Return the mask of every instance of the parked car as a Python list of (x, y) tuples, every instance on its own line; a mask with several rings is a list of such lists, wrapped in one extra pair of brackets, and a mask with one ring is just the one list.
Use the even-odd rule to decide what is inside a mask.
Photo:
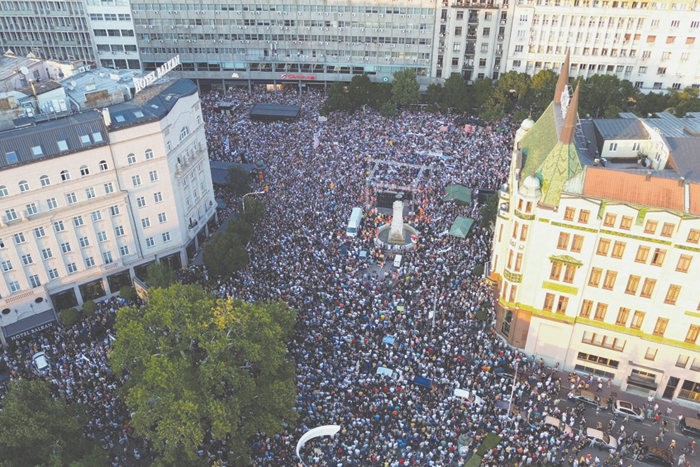
[(573, 435), (573, 429), (568, 425), (559, 419), (553, 416), (547, 415), (545, 418), (545, 425), (550, 427), (554, 427), (558, 430), (568, 435)]
[(591, 428), (586, 428), (586, 437), (590, 442), (592, 446), (597, 448), (601, 450), (616, 451), (618, 446), (618, 442), (616, 438), (609, 435), (600, 430), (595, 429)]
[(681, 417), (679, 421), (679, 425), (682, 432), (687, 435), (700, 438), (700, 420), (691, 418)]
[(629, 416), (629, 420), (642, 421), (645, 419), (644, 411), (637, 407), (636, 407), (631, 403), (626, 401), (616, 400), (614, 403), (612, 410), (616, 416)]
[(600, 410), (604, 410), (608, 409), (608, 404), (607, 400), (601, 398), (601, 397), (590, 391), (584, 390), (576, 390), (569, 393), (568, 396), (571, 400), (582, 403), (589, 406), (596, 407), (600, 408)]
[(32, 359), (34, 368), (38, 373), (43, 374), (48, 373), (49, 369), (49, 360), (44, 352), (38, 352), (33, 355)]
[(640, 455), (639, 459), (648, 464), (656, 465), (666, 467), (675, 467), (674, 458), (671, 450), (653, 446), (643, 446)]

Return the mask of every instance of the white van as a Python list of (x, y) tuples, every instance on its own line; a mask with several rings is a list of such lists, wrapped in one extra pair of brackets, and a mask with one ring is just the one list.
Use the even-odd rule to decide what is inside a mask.
[(360, 228), (360, 224), (362, 217), (362, 209), (358, 207), (354, 207), (352, 210), (351, 215), (349, 219), (348, 224), (346, 231), (346, 236), (356, 237), (358, 233)]
[(400, 268), (402, 263), (402, 259), (403, 259), (402, 255), (398, 254), (397, 254), (394, 259), (393, 266), (396, 268)]

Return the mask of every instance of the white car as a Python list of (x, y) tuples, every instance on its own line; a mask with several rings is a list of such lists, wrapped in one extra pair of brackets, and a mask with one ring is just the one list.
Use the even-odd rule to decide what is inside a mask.
[(592, 446), (597, 448), (601, 450), (607, 450), (612, 452), (616, 451), (618, 446), (618, 442), (616, 438), (606, 434), (600, 430), (595, 429), (591, 428), (586, 428), (586, 438), (590, 441)]
[(37, 372), (41, 374), (45, 374), (50, 370), (49, 364), (49, 360), (44, 352), (38, 352), (33, 355), (32, 359), (34, 367)]
[(629, 419), (637, 421), (643, 421), (645, 418), (644, 412), (639, 408), (634, 406), (631, 402), (616, 400), (614, 404), (612, 409), (613, 413), (617, 416), (629, 416)]

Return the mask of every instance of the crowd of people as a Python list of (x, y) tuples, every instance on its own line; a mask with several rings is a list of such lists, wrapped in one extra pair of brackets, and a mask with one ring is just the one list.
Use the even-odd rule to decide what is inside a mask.
[[(578, 427), (586, 424), (581, 413), (559, 410), (558, 399), (562, 384), (553, 371), (504, 344), (493, 328), (494, 306), (491, 288), (473, 271), (489, 260), (492, 232), (481, 223), (480, 206), (475, 202), (462, 206), (443, 199), (445, 186), (460, 184), (475, 190), (497, 190), (505, 181), (509, 169), (512, 137), (518, 126), (506, 119), (468, 133), (452, 116), (405, 111), (388, 118), (371, 109), (318, 118), (325, 97), (321, 91), (291, 89), (274, 92), (238, 90), (214, 91), (201, 95), (210, 160), (228, 162), (265, 162), (264, 182), (271, 190), (260, 197), (268, 208), (249, 245), (250, 266), (217, 284), (216, 294), (248, 300), (282, 299), (297, 310), (296, 334), (287, 347), (296, 367), (298, 420), (286, 433), (261, 433), (252, 441), (253, 465), (265, 467), (296, 466), (295, 442), (309, 429), (333, 423), (342, 426), (338, 436), (315, 439), (301, 448), (305, 464), (317, 466), (461, 466), (472, 451), (497, 434), (501, 442), (482, 451), (482, 466), (557, 464), (580, 465), (577, 454), (585, 440), (578, 429), (568, 432), (544, 423), (547, 414)], [(129, 460), (141, 459), (145, 466), (149, 446), (132, 438), (126, 407), (113, 393), (118, 381), (106, 366), (106, 355), (113, 337), (108, 329), (121, 302), (114, 299), (103, 302), (95, 315), (70, 328), (63, 327), (32, 336), (4, 354), (14, 378), (38, 377), (29, 367), (29, 356), (41, 347), (49, 352), (55, 369), (47, 377), (61, 396), (84, 405), (91, 419), (85, 435), (100, 440), (112, 456), (113, 466), (124, 465), (124, 456), (114, 456), (115, 443), (129, 443)], [(391, 255), (375, 244), (377, 228), (390, 221), (389, 212), (376, 207), (377, 184), (412, 186), (415, 190), (406, 220), (419, 232), (413, 248), (403, 252), (404, 262), (398, 269), (381, 260)], [(254, 122), (246, 115), (254, 102), (302, 105), (300, 117), (292, 122)], [(229, 464), (225, 440), (208, 440), (199, 455)], [(471, 217), (476, 223), (465, 239), (446, 233), (457, 216)], [(348, 237), (345, 231), (351, 210), (357, 206), (364, 210), (362, 229), (357, 237)], [(218, 217), (223, 220), (237, 202), (220, 187), (216, 194), (228, 204)], [(211, 279), (206, 270), (190, 268), (181, 274), (186, 280)], [(213, 105), (222, 100), (236, 105), (232, 113), (219, 113)]]

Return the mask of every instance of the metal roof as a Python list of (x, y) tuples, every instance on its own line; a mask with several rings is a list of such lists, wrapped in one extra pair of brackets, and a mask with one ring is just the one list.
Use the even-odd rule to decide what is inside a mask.
[(679, 118), (667, 112), (660, 112), (656, 114), (656, 118), (649, 118), (641, 119), (643, 122), (651, 127), (659, 129), (662, 135), (669, 137), (674, 137), (687, 136), (700, 133), (700, 118), (687, 117)]
[[(41, 123), (36, 125), (13, 129), (0, 133), (0, 170), (49, 158), (61, 156), (108, 144), (109, 137), (100, 113), (91, 111)], [(40, 148), (40, 154), (35, 157), (33, 148)], [(59, 146), (59, 141), (66, 142), (63, 151)], [(90, 141), (84, 144), (82, 138), (86, 136)]]
[(249, 118), (254, 119), (270, 120), (277, 119), (293, 119), (297, 117), (302, 107), (295, 105), (263, 104), (262, 104), (254, 104), (249, 113)]
[(65, 88), (67, 94), (83, 108), (87, 102), (87, 96), (85, 95), (101, 91), (107, 91), (110, 96), (119, 92), (126, 93), (125, 99), (129, 99), (131, 96), (130, 88), (134, 88), (133, 77), (142, 74), (139, 70), (114, 70), (101, 68), (75, 74), (68, 78), (62, 80), (61, 83)]
[(26, 67), (29, 68), (41, 60), (5, 54), (0, 57), (0, 81), (6, 80), (13, 76), (14, 74), (19, 73), (22, 67)]
[(669, 148), (671, 149), (670, 162), (679, 175), (688, 180), (700, 181), (700, 138), (694, 137), (668, 137)]
[(620, 118), (618, 119), (594, 119), (593, 122), (604, 141), (613, 140), (623, 140), (648, 139), (650, 136), (638, 118)]

